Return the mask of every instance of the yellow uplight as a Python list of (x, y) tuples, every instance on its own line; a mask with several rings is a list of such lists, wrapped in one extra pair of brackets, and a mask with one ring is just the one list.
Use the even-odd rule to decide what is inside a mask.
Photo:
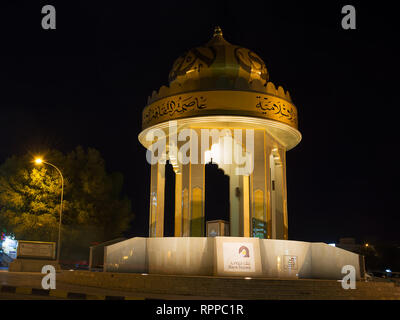
[(44, 160), (40, 158), (36, 158), (35, 161), (36, 164), (41, 164), (43, 161)]

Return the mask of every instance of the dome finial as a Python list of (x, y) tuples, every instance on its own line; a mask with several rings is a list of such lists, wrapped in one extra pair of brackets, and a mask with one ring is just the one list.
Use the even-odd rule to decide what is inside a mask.
[(223, 36), (222, 29), (218, 26), (216, 26), (214, 30), (213, 38), (214, 37), (218, 36), (222, 37)]

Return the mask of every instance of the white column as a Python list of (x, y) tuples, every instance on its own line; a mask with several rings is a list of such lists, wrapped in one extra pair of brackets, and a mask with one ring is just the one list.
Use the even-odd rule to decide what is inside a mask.
[(151, 166), (151, 170), (150, 205), (149, 230), (149, 237), (162, 237), (164, 229), (164, 200), (165, 178), (165, 164), (159, 163), (159, 162)]

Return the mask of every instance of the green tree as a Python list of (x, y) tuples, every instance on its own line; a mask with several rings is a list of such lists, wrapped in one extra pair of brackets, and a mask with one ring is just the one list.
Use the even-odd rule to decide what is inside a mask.
[[(122, 196), (123, 176), (119, 173), (107, 173), (104, 161), (97, 150), (90, 148), (86, 150), (78, 146), (75, 150), (65, 155), (53, 149), (45, 154), (45, 159), (57, 166), (62, 171), (64, 178), (64, 195), (62, 225), (62, 238), (61, 255), (65, 258), (86, 258), (90, 243), (96, 241), (104, 241), (119, 237), (128, 227), (132, 217), (130, 200)], [(28, 154), (20, 157), (14, 156), (6, 160), (0, 167), (0, 226), (13, 232), (18, 240), (57, 241), (60, 203), (61, 179), (57, 171), (49, 165), (35, 165), (32, 161), (33, 156)]]

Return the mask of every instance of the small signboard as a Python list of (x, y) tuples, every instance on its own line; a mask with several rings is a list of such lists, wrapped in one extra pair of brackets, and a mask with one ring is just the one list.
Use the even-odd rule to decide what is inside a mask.
[(284, 255), (284, 269), (287, 270), (297, 270), (298, 268), (298, 260), (297, 256), (288, 255)]
[(55, 259), (56, 243), (54, 242), (27, 241), (20, 240), (19, 242), (18, 240), (17, 258), (21, 258), (42, 259)]
[(252, 243), (232, 242), (224, 242), (223, 245), (224, 271), (231, 272), (255, 272), (255, 262), (253, 245)]
[(214, 220), (210, 221), (207, 221), (207, 237), (224, 236), (229, 236), (229, 229), (230, 227), (229, 222), (222, 220)]
[(221, 276), (241, 276), (245, 277), (260, 276), (262, 275), (261, 257), (260, 252), (259, 239), (254, 238), (232, 237), (217, 237), (215, 239), (215, 253), (216, 263), (214, 271), (214, 275)]

